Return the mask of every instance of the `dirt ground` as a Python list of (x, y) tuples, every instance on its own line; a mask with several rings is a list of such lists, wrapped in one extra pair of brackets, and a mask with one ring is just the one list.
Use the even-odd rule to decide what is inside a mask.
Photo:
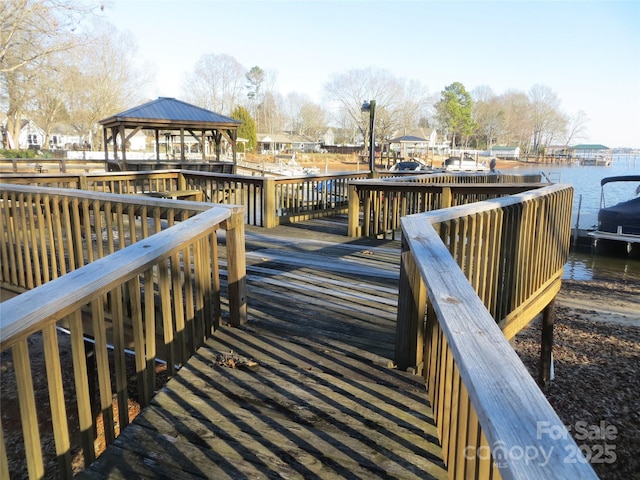
[[(640, 397), (637, 392), (640, 378), (640, 284), (609, 279), (601, 281), (564, 281), (556, 302), (556, 318), (553, 354), (555, 378), (542, 390), (563, 422), (569, 429), (582, 453), (589, 459), (597, 474), (603, 479), (640, 479)], [(517, 335), (514, 347), (533, 377), (537, 378), (540, 349), (540, 321), (534, 321), (530, 326)]]

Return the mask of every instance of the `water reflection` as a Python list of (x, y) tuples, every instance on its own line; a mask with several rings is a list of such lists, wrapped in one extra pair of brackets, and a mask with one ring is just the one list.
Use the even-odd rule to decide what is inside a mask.
[(603, 280), (612, 279), (623, 280), (627, 282), (637, 282), (640, 288), (640, 259), (618, 256), (580, 252), (572, 251), (565, 266), (564, 271), (563, 279), (572, 280)]

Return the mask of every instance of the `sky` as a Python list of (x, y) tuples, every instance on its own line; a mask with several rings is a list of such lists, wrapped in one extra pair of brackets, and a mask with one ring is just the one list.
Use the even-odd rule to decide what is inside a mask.
[(352, 70), (369, 68), (387, 70), (396, 77), (419, 81), (427, 87), (429, 94), (437, 94), (454, 82), (461, 82), (469, 92), (479, 86), (488, 86), (497, 95), (513, 90), (528, 93), (534, 85), (546, 85), (560, 98), (560, 109), (571, 117), (583, 111), (587, 117), (587, 136), (581, 143), (596, 143), (611, 147), (640, 148), (640, 1), (440, 1), (418, 0), (409, 1), (235, 0), (112, 0), (105, 3), (104, 16), (120, 30), (130, 31), (136, 41), (138, 62), (154, 72), (156, 80), (147, 93), (148, 98), (167, 97), (183, 98), (184, 77), (204, 54), (224, 54), (232, 56), (247, 69), (256, 66), (276, 74), (276, 85), (283, 95), (292, 92), (307, 94), (314, 102), (323, 103), (323, 86), (333, 77)]

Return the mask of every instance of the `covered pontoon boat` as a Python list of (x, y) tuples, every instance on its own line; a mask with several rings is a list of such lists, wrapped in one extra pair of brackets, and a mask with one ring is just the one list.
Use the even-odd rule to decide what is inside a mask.
[[(588, 234), (594, 238), (594, 246), (597, 251), (616, 249), (623, 249), (628, 253), (632, 252), (639, 253), (640, 243), (640, 175), (628, 175), (622, 176), (609, 177), (601, 179), (601, 202), (598, 217), (598, 226), (597, 230)], [(605, 200), (605, 185), (615, 182), (638, 182), (638, 186), (635, 191), (635, 198), (607, 207)]]

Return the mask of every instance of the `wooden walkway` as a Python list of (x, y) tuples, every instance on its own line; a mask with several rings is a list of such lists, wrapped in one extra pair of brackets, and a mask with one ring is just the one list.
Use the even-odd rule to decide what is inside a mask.
[(78, 477), (88, 479), (170, 478), (255, 479), (285, 478), (290, 479), (422, 479), (447, 477), (424, 385), (418, 378), (391, 368), (393, 357), (399, 265), (399, 241), (351, 240), (346, 235), (346, 218), (336, 218), (311, 221), (270, 230), (246, 228), (249, 322), (241, 328), (222, 327), (153, 400), (107, 451)]

